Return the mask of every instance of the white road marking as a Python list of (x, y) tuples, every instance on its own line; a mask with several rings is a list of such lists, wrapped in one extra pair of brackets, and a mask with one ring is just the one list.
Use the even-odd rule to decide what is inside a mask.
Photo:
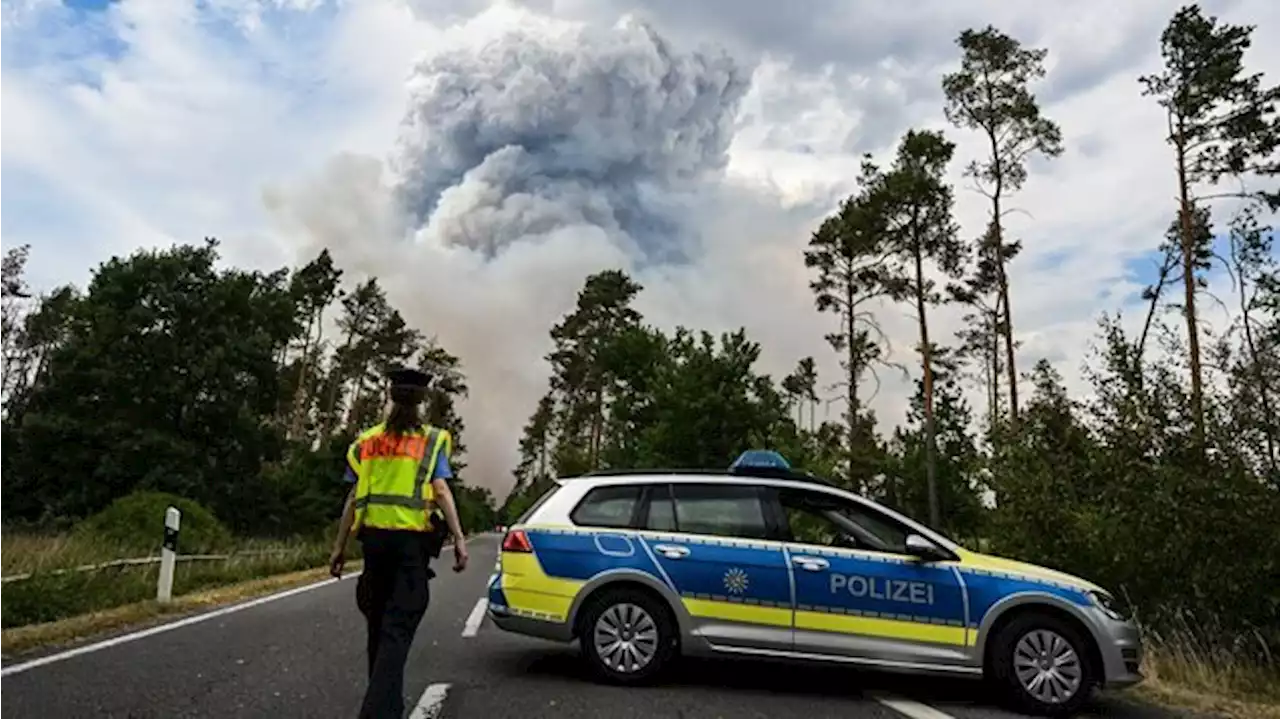
[(462, 632), (462, 637), (466, 638), (476, 636), (484, 620), (489, 600), (485, 597), (481, 597), (478, 601), (465, 622)]
[(922, 703), (907, 699), (885, 695), (872, 695), (878, 702), (897, 712), (913, 719), (955, 719), (951, 715)]
[(5, 677), (84, 654), (134, 641), (205, 621), (332, 584), (344, 580), (359, 576), (359, 572), (343, 576), (340, 580), (327, 579), (314, 583), (192, 616), (169, 623), (163, 624), (39, 658), (0, 669), (0, 676)]
[(441, 683), (428, 686), (409, 715), (409, 719), (439, 719), (443, 710), (443, 705), (451, 685), (447, 683)]

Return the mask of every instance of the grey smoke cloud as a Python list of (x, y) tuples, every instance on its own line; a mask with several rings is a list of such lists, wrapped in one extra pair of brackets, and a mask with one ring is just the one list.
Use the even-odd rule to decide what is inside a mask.
[(605, 268), (623, 268), (645, 286), (637, 306), (652, 323), (669, 328), (679, 323), (719, 331), (743, 325), (764, 344), (766, 368), (782, 372), (820, 341), (825, 326), (818, 329), (798, 252), (819, 209), (802, 204), (787, 207), (768, 190), (740, 186), (724, 177), (727, 152), (752, 71), (721, 50), (680, 51), (642, 23), (625, 20), (611, 28), (573, 26), (528, 14), (512, 23), (517, 29), (481, 46), (448, 49), (414, 67), (405, 118), (394, 155), (386, 161), (348, 155), (336, 157), (308, 185), (271, 194), (269, 205), (292, 237), (307, 237), (307, 254), (327, 246), (353, 282), (376, 275), (408, 322), (460, 356), (470, 381), (472, 396), (461, 406), (468, 448), (466, 481), (506, 494), (520, 430), (548, 383), (549, 326), (571, 309), (585, 276)]
[(453, 50), (426, 59), (414, 70), (410, 103), (393, 166), (400, 178), (395, 193), (407, 213), (431, 239), (445, 246), (463, 246), (491, 256), (515, 242), (573, 226), (592, 226), (649, 263), (687, 260), (689, 199), (723, 170), (739, 102), (748, 89), (749, 73), (723, 51), (678, 52), (646, 24), (626, 19), (611, 29), (584, 27), (563, 38), (518, 30), (485, 47)]

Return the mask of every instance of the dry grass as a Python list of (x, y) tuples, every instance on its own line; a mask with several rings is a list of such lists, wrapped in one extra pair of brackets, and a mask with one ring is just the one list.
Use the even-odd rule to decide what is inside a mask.
[(1134, 696), (1143, 700), (1163, 706), (1234, 719), (1280, 719), (1280, 703), (1264, 700), (1253, 700), (1223, 695), (1220, 690), (1195, 690), (1178, 683), (1177, 679), (1167, 679), (1159, 675), (1158, 670), (1148, 669), (1148, 679), (1132, 691)]
[(1234, 632), (1227, 629), (1214, 617), (1192, 619), (1186, 614), (1177, 614), (1160, 629), (1144, 628), (1146, 652), (1143, 667), (1147, 680), (1134, 691), (1135, 696), (1160, 704), (1239, 719), (1280, 719), (1280, 666), (1272, 652), (1273, 644), (1260, 631)]
[[(65, 569), (95, 564), (128, 557), (146, 556), (146, 552), (131, 551), (111, 543), (71, 534), (38, 534), (6, 531), (0, 534), (0, 575), (7, 576)], [(316, 540), (243, 539), (237, 542), (229, 551), (246, 555), (258, 553), (287, 553), (291, 551), (305, 551), (316, 545)], [(159, 555), (158, 545), (152, 555)]]
[(1186, 614), (1179, 614), (1162, 629), (1145, 629), (1145, 642), (1149, 655), (1145, 664), (1150, 674), (1162, 680), (1191, 690), (1280, 703), (1280, 666), (1271, 648), (1276, 645), (1275, 638), (1270, 641), (1259, 631), (1234, 632), (1226, 628), (1213, 616), (1192, 621)]
[(68, 534), (36, 534), (6, 531), (0, 534), (0, 575), (7, 576), (60, 569), (102, 562), (134, 555), (106, 542), (95, 542)]
[[(12, 580), (3, 585), (4, 602), (0, 607), (0, 625), (6, 630), (32, 624), (42, 624), (144, 602), (155, 597), (159, 564), (102, 568), (90, 571), (61, 571), (131, 556), (109, 543), (93, 542), (80, 536), (5, 533), (3, 537), (3, 574), (9, 578), (30, 573), (29, 578)], [(230, 558), (207, 561), (178, 562), (175, 572), (173, 594), (177, 597), (209, 588), (324, 566), (328, 558), (329, 542), (322, 540), (270, 541), (248, 540), (237, 543)]]
[[(0, 631), (0, 649), (6, 658), (36, 649), (64, 644), (150, 623), (159, 618), (189, 614), (202, 610), (258, 597), (321, 580), (328, 576), (325, 568), (317, 568), (277, 575), (194, 592), (176, 597), (170, 604), (162, 605), (153, 600), (143, 601), (45, 623), (17, 627)], [(348, 563), (347, 573), (359, 572), (360, 562)]]

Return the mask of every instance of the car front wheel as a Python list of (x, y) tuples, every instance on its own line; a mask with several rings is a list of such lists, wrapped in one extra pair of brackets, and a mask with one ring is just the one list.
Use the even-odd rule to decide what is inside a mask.
[(1046, 614), (1026, 614), (1014, 619), (999, 632), (995, 639), (990, 669), (992, 678), (1015, 707), (1025, 713), (1057, 717), (1075, 714), (1089, 698), (1095, 684), (1095, 669), (1090, 665), (1087, 641), (1075, 627), (1057, 617)]
[(592, 602), (585, 612), (580, 628), (580, 641), (584, 655), (599, 677), (614, 683), (636, 684), (652, 679), (666, 666), (676, 653), (677, 642), (675, 622), (665, 604), (648, 593), (624, 589), (608, 590)]

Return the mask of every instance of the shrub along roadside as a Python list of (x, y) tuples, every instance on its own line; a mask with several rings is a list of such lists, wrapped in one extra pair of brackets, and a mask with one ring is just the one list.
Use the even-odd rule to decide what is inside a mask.
[(146, 554), (158, 549), (163, 533), (164, 519), (168, 506), (176, 507), (181, 513), (180, 550), (184, 553), (205, 553), (225, 549), (233, 543), (232, 535), (212, 512), (193, 500), (162, 492), (139, 491), (117, 499), (104, 509), (77, 526), (74, 532), (75, 537), (92, 542), (105, 542), (130, 552)]
[(9, 628), (48, 622), (155, 598), (159, 563), (83, 569), (123, 558), (142, 558), (158, 556), (166, 509), (172, 505), (182, 512), (179, 555), (228, 554), (228, 559), (180, 561), (175, 570), (173, 593), (175, 597), (200, 589), (323, 566), (327, 561), (331, 540), (319, 532), (311, 536), (285, 541), (236, 539), (210, 510), (189, 499), (161, 492), (138, 491), (117, 499), (102, 511), (78, 524), (69, 534), (44, 535), (9, 532), (4, 533), (3, 572), (6, 577), (27, 574), (31, 576), (6, 582), (0, 614), (0, 627)]
[(7, 526), (3, 534), (4, 551), (1, 560), (4, 576), (71, 568), (125, 558), (156, 556), (160, 552), (166, 509), (172, 505), (181, 511), (181, 527), (178, 551), (183, 554), (224, 553), (243, 546), (210, 511), (197, 502), (168, 493), (141, 491), (119, 498), (102, 511), (75, 524), (68, 533), (28, 531)]

